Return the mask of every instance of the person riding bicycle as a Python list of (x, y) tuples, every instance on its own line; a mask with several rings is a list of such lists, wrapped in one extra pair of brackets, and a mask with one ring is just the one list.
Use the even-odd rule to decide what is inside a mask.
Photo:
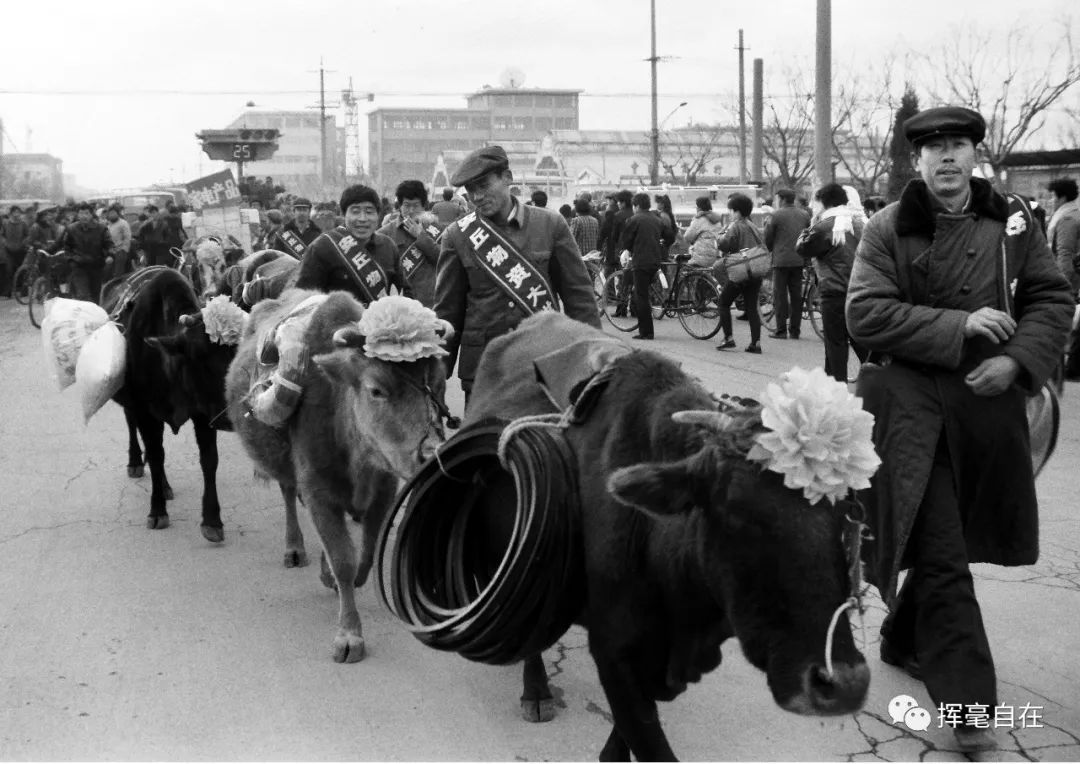
[(687, 264), (692, 267), (712, 268), (716, 263), (718, 256), (717, 240), (723, 232), (722, 216), (713, 210), (709, 196), (700, 196), (695, 201), (697, 211), (684, 237), (689, 246), (690, 259)]
[(74, 298), (94, 302), (99, 300), (104, 269), (113, 262), (112, 252), (114, 248), (111, 237), (106, 226), (95, 219), (90, 205), (84, 202), (76, 207), (77, 221), (66, 229), (63, 236), (62, 244), (72, 265), (70, 279)]

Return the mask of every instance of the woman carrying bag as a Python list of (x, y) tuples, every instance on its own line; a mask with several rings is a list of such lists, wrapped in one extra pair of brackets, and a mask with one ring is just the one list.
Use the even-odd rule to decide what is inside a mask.
[(728, 279), (721, 292), (720, 305), (720, 316), (724, 337), (717, 350), (728, 350), (736, 347), (732, 332), (731, 306), (737, 295), (741, 294), (750, 328), (751, 342), (744, 350), (749, 353), (760, 354), (761, 317), (758, 308), (759, 293), (762, 283), (761, 264), (765, 265), (764, 272), (768, 272), (769, 258), (767, 252), (749, 253), (753, 259), (752, 263), (736, 254), (749, 249), (764, 249), (760, 235), (750, 220), (753, 204), (749, 197), (736, 193), (729, 197), (727, 207), (735, 214), (735, 219), (717, 242), (719, 251), (725, 255), (723, 261), (728, 273)]

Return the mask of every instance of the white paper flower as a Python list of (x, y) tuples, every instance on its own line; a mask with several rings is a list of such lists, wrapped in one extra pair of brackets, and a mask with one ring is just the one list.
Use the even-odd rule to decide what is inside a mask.
[(394, 362), (413, 361), (432, 356), (444, 356), (448, 354), (442, 345), (454, 331), (448, 322), (438, 319), (435, 312), (416, 300), (398, 295), (392, 295), (377, 299), (364, 311), (358, 323), (359, 330), (365, 337), (364, 353), (369, 357)]
[(1018, 210), (1008, 218), (1006, 225), (1006, 235), (1011, 236), (1016, 235), (1025, 231), (1027, 227), (1025, 218), (1022, 210)]
[(201, 312), (206, 333), (213, 342), (226, 345), (233, 345), (238, 344), (243, 332), (247, 314), (232, 302), (227, 296), (219, 295), (208, 302)]
[(869, 480), (881, 462), (872, 444), (873, 415), (862, 409), (861, 399), (850, 393), (845, 385), (832, 379), (820, 367), (807, 371), (797, 367), (781, 376), (780, 384), (770, 383), (762, 396), (762, 423), (769, 431), (759, 434), (747, 458), (764, 464), (765, 468), (783, 475), (785, 487), (802, 490), (804, 495), (812, 504), (824, 497), (833, 503), (845, 497), (849, 490), (869, 487)]

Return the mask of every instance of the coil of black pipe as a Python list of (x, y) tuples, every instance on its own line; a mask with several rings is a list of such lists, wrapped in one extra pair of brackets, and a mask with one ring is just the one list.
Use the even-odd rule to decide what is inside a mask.
[(576, 460), (560, 429), (541, 424), (517, 428), (505, 447), (505, 470), (497, 452), (506, 421), (486, 420), (463, 429), (440, 447), (439, 452), (404, 486), (380, 530), (375, 557), (379, 591), (384, 603), (421, 642), (435, 649), (456, 652), (471, 660), (496, 665), (514, 663), (552, 646), (572, 623), (583, 602), (583, 565)]

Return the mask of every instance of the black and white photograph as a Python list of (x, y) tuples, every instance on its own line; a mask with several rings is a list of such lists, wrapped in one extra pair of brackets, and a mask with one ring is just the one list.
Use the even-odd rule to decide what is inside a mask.
[(778, 0), (762, 4), (684, 0), (461, 2), (406, 0), (140, 3), (62, 1), (5, 5), (0, 58), (0, 722), (0, 761), (1080, 761), (1080, 73), (1080, 13), (1073, 2)]

